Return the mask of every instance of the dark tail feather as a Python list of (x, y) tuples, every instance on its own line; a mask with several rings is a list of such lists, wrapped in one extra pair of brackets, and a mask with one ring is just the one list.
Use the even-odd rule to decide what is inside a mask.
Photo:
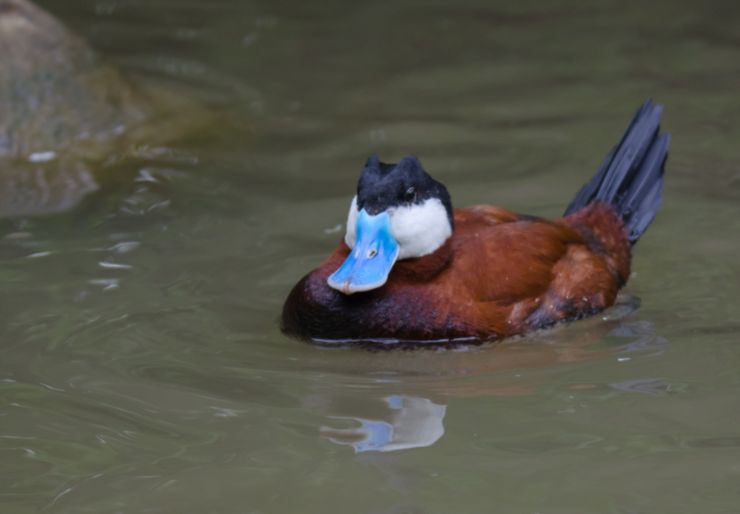
[(573, 213), (595, 201), (600, 201), (610, 205), (620, 214), (628, 229), (630, 242), (633, 246), (654, 218), (660, 206), (665, 162), (667, 158), (670, 134), (659, 134), (659, 124), (662, 106), (653, 104), (651, 100), (647, 100), (637, 112), (618, 145), (609, 154), (593, 178), (580, 189), (566, 210), (565, 215)]

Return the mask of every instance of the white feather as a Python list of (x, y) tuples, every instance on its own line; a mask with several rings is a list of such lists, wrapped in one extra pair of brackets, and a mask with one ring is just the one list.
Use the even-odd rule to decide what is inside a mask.
[[(399, 246), (398, 260), (424, 256), (434, 252), (452, 235), (452, 229), (445, 207), (439, 199), (431, 198), (417, 205), (394, 207), (388, 209), (391, 225), (391, 233)], [(348, 214), (345, 237), (345, 242), (351, 249), (355, 247), (356, 237), (356, 226), (358, 215), (357, 198), (355, 195), (352, 200)]]
[(391, 231), (399, 246), (399, 252), (398, 259), (405, 259), (419, 257), (429, 254), (437, 250), (452, 234), (452, 228), (450, 224), (446, 209), (440, 200), (436, 198), (426, 199), (422, 204), (415, 204), (408, 206), (393, 207), (388, 210), (391, 221)]
[(355, 244), (356, 238), (356, 226), (358, 215), (357, 200), (357, 196), (355, 195), (352, 200), (349, 211), (347, 221), (345, 238), (345, 242), (349, 248), (353, 249)]

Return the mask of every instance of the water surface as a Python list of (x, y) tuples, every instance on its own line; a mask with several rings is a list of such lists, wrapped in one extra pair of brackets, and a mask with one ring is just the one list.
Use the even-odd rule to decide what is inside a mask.
[[(134, 152), (96, 164), (103, 188), (71, 212), (46, 217), (0, 220), (0, 506), (3, 513), (452, 513), (731, 513), (740, 501), (740, 286), (740, 48), (738, 3), (655, 2), (648, 4), (557, 2), (302, 2), (51, 0), (42, 2), (135, 81), (181, 87), (217, 113), (220, 121), (163, 147), (142, 141)], [(357, 175), (369, 152), (391, 161), (412, 152), (449, 188), (456, 206), (493, 202), (535, 215), (557, 216), (618, 138), (635, 109), (649, 95), (666, 106), (664, 128), (674, 133), (662, 212), (636, 248), (633, 276), (616, 311), (515, 341), (458, 351), (386, 352), (320, 348), (286, 338), (278, 329), (279, 310), (290, 286), (329, 252), (339, 239)]]

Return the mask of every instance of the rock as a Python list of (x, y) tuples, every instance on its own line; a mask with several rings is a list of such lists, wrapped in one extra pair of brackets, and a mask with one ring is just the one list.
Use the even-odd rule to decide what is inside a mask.
[[(89, 164), (135, 137), (164, 137), (163, 131), (149, 125), (162, 122), (162, 113), (168, 109), (162, 99), (174, 96), (132, 86), (115, 68), (102, 62), (84, 40), (72, 33), (50, 14), (27, 0), (0, 0), (0, 141), (0, 217), (35, 215), (63, 211), (76, 205), (85, 195), (99, 188)], [(182, 118), (185, 103), (178, 97), (169, 107), (170, 113)], [(191, 129), (195, 119), (203, 119), (204, 109), (193, 106), (193, 116), (187, 116)], [(170, 121), (167, 127), (180, 126), (180, 133), (184, 124), (174, 124)]]

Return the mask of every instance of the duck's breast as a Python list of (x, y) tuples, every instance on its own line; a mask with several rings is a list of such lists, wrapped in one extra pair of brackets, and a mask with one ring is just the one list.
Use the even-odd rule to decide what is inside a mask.
[(461, 308), (468, 300), (456, 296), (466, 294), (465, 286), (454, 279), (453, 262), (432, 276), (422, 277), (414, 276), (412, 269), (424, 267), (424, 263), (405, 262), (392, 271), (386, 284), (376, 290), (347, 295), (328, 287), (327, 277), (340, 266), (348, 251), (343, 244), (332, 255), (317, 268), (301, 279), (288, 296), (283, 311), (283, 328), (286, 332), (305, 338), (335, 340), (354, 340), (393, 339), (415, 341), (453, 339), (471, 336), (475, 329), (474, 324), (460, 316)]

